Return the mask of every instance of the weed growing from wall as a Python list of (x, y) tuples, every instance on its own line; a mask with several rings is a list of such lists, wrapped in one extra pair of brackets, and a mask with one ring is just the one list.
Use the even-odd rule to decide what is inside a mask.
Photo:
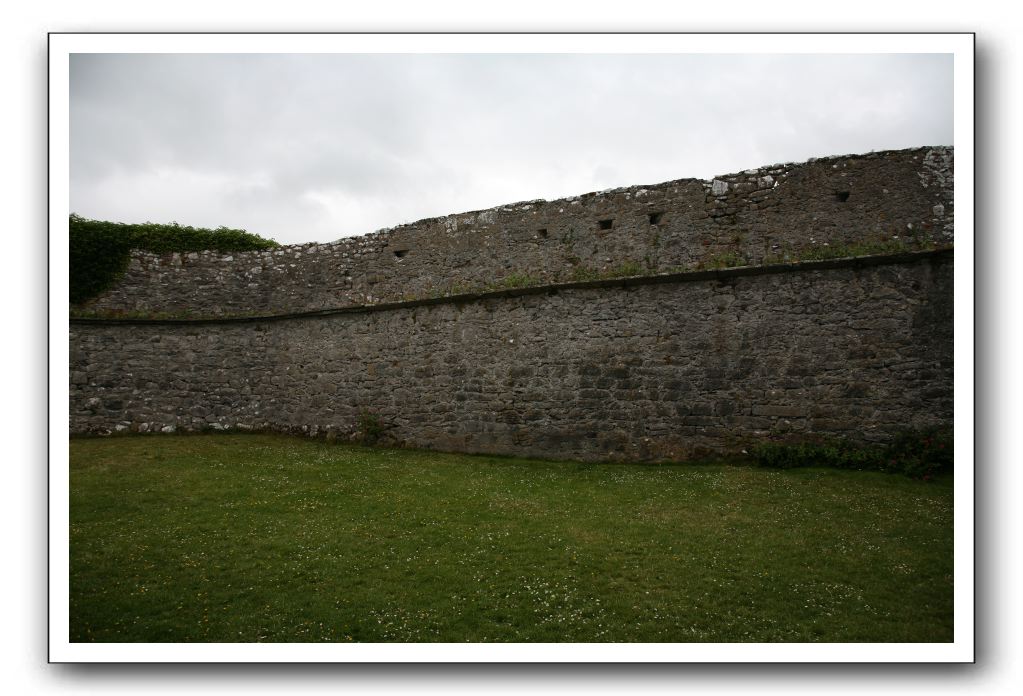
[(534, 286), (543, 284), (543, 280), (532, 276), (526, 273), (513, 272), (503, 278), (495, 284), (491, 286), (494, 289), (511, 289)]
[(939, 248), (932, 240), (916, 239), (883, 238), (881, 239), (845, 244), (826, 244), (796, 249), (790, 249), (783, 252), (769, 254), (764, 257), (761, 265), (770, 265), (797, 262), (818, 261), (865, 256), (896, 254), (905, 252), (931, 250)]
[(699, 262), (696, 266), (696, 270), (703, 270), (710, 269), (714, 270), (738, 267), (750, 265), (749, 259), (735, 252), (728, 252), (708, 258), (704, 261)]
[(356, 426), (358, 438), (361, 443), (367, 445), (373, 445), (378, 443), (386, 428), (378, 416), (364, 409), (359, 415)]

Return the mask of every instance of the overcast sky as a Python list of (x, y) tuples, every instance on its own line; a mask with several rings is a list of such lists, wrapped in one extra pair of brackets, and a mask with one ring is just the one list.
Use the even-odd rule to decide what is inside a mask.
[(552, 199), (596, 190), (689, 177), (705, 178), (764, 165), (830, 155), (953, 143), (952, 55), (456, 55), (216, 55), (76, 54), (71, 59), (71, 211), (89, 218), (130, 222), (146, 221), (243, 228), (285, 243), (328, 241), (420, 219), (535, 198)]

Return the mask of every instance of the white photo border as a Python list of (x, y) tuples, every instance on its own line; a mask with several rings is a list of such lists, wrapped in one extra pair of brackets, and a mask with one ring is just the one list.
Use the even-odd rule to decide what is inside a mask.
[[(974, 35), (970, 33), (733, 33), (711, 34), (659, 33), (375, 33), (340, 34), (270, 33), (53, 33), (49, 35), (49, 360), (49, 662), (190, 663), (382, 663), (965, 663), (975, 660), (974, 449), (974, 164)], [(950, 643), (738, 643), (394, 644), (292, 644), (72, 643), (69, 639), (69, 490), (67, 419), (69, 337), (65, 301), (68, 295), (68, 217), (70, 197), (69, 62), (73, 53), (680, 53), (803, 54), (941, 53), (954, 55), (954, 108), (956, 261), (954, 270), (955, 376), (954, 640)]]

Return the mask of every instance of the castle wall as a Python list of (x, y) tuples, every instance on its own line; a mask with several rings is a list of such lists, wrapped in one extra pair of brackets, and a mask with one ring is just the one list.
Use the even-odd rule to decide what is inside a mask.
[[(880, 441), (908, 428), (952, 423), (952, 253), (948, 251), (853, 263), (822, 263), (793, 268), (681, 275), (665, 279), (514, 291), (480, 298), (361, 309), (321, 316), (214, 322), (135, 322), (71, 321), (71, 433), (224, 429), (265, 429), (349, 438), (367, 416), (386, 427), (387, 442), (415, 447), (566, 458), (648, 460), (679, 458), (706, 450), (733, 450), (763, 437), (805, 432)], [(296, 306), (318, 305), (326, 295), (310, 295)], [(549, 240), (561, 230), (548, 221)], [(594, 211), (609, 200), (587, 202)], [(844, 229), (840, 215), (829, 229)]]
[(768, 166), (707, 181), (692, 179), (620, 189), (552, 201), (532, 201), (421, 221), (332, 243), (290, 246), (263, 252), (163, 254), (135, 252), (122, 282), (84, 307), (99, 313), (137, 312), (217, 316), (289, 313), (397, 301), (456, 293), (513, 280), (518, 284), (541, 285), (631, 269), (628, 275), (698, 268), (728, 256), (755, 265), (769, 258), (798, 257), (800, 250), (902, 239), (952, 244), (953, 231), (953, 149), (938, 147), (825, 158), (804, 163)]

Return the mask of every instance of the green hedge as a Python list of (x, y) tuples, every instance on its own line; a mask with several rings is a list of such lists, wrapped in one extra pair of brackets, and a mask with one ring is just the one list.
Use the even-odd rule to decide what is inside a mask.
[(781, 443), (773, 442), (759, 443), (747, 448), (748, 454), (753, 457), (758, 466), (784, 468), (819, 466), (858, 470), (870, 470), (902, 474), (915, 478), (928, 480), (936, 473), (953, 470), (953, 437), (950, 429), (933, 429), (925, 431), (905, 432), (887, 445), (867, 446), (855, 444), (847, 441), (810, 441), (795, 443)]
[(181, 225), (152, 223), (130, 224), (90, 220), (71, 213), (69, 217), (70, 229), (70, 303), (80, 304), (111, 287), (126, 270), (131, 249), (139, 249), (155, 253), (186, 252), (206, 250), (229, 251), (261, 250), (280, 246), (277, 242), (241, 230), (222, 227), (214, 230)]

